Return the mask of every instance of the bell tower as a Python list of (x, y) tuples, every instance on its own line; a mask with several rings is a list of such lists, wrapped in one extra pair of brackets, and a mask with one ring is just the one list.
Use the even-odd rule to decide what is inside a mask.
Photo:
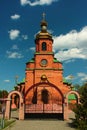
[(41, 67), (39, 68), (44, 67), (48, 68), (52, 66), (53, 56), (54, 56), (52, 48), (53, 41), (52, 36), (48, 31), (47, 28), (47, 22), (45, 18), (45, 14), (43, 12), (43, 18), (40, 24), (41, 28), (40, 32), (38, 34), (37, 33), (35, 38), (36, 50), (35, 55), (36, 67)]
[(41, 31), (37, 34), (35, 39), (36, 47), (36, 52), (41, 53), (45, 53), (43, 54), (47, 53), (51, 53), (52, 51), (52, 47), (53, 41), (52, 36), (47, 30), (47, 23), (45, 18), (45, 14), (43, 12), (43, 18), (40, 25), (41, 27)]

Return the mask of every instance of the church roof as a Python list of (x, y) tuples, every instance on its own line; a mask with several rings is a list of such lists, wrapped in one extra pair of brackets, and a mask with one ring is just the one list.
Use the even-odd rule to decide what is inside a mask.
[(71, 85), (71, 83), (64, 78), (63, 79), (63, 83), (69, 85)]
[(18, 85), (26, 83), (25, 82), (25, 78), (23, 78), (22, 81), (17, 83)]
[(62, 63), (56, 59), (58, 58), (54, 58), (53, 61), (58, 63), (58, 62)]
[(36, 39), (44, 38), (48, 39), (46, 38), (51, 39), (52, 39), (52, 35), (48, 32), (41, 32), (43, 31), (39, 32), (36, 36)]
[(35, 62), (34, 58), (32, 58), (29, 62), (33, 63), (34, 62)]
[(33, 57), (31, 60), (26, 63), (26, 64), (30, 63), (34, 63), (35, 61)]

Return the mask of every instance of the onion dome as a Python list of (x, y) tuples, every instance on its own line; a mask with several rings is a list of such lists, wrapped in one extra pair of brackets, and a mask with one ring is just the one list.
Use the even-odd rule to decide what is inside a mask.
[(41, 31), (37, 34), (36, 35), (36, 40), (41, 38), (42, 39), (43, 38), (48, 39), (46, 38), (51, 39), (52, 39), (52, 35), (47, 31), (47, 23), (45, 19), (45, 14), (43, 12), (43, 18), (40, 25), (41, 27)]

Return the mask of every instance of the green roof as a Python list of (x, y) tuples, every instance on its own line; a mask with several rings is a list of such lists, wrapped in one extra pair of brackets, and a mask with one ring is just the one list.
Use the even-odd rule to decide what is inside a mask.
[(33, 58), (28, 62), (34, 62), (34, 58)]
[(17, 83), (18, 84), (26, 83), (25, 82), (25, 78), (23, 78), (22, 81)]
[(67, 81), (64, 77), (63, 79), (63, 83), (67, 83)]
[(46, 55), (55, 54), (52, 52), (48, 52), (44, 53), (36, 52), (34, 53), (38, 55), (44, 55), (42, 54)]
[(30, 63), (34, 63), (34, 58), (31, 59), (31, 60), (26, 63), (26, 64)]
[(40, 54), (40, 52), (35, 52), (35, 54)]
[(71, 94), (68, 96), (68, 100), (76, 100), (76, 98), (75, 94)]
[(59, 61), (55, 58), (52, 60), (55, 62), (61, 62)]
[(25, 78), (23, 78), (21, 82), (23, 82), (21, 83), (25, 82)]
[(63, 83), (65, 83), (69, 85), (71, 85), (71, 83), (64, 78), (63, 79)]

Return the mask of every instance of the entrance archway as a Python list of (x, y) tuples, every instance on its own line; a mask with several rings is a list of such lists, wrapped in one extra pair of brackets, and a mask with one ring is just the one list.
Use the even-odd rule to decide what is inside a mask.
[(29, 91), (34, 88), (39, 86), (40, 85), (44, 85), (42, 84), (47, 85), (51, 86), (51, 87), (56, 89), (60, 94), (62, 98), (63, 104), (64, 102), (64, 96), (62, 92), (59, 88), (60, 87), (58, 87), (53, 84), (49, 82), (40, 82), (38, 83), (37, 83), (28, 88), (28, 89), (25, 94), (25, 98), (26, 97)]
[(68, 108), (69, 108), (68, 98), (70, 94), (72, 94), (76, 95), (77, 99), (77, 103), (79, 104), (80, 96), (78, 92), (74, 91), (69, 91), (65, 96), (65, 105), (64, 110), (65, 108), (64, 112), (65, 110), (65, 119), (68, 120), (69, 116), (69, 112)]
[[(64, 110), (63, 108), (64, 104), (63, 106), (64, 102), (64, 97), (62, 92), (58, 87), (53, 84), (49, 82), (41, 82), (33, 85), (26, 91), (25, 96), (25, 115), (28, 115), (32, 113), (33, 115), (33, 113), (36, 114), (34, 113), (44, 114), (42, 115), (48, 114), (48, 113), (57, 115), (58, 113), (61, 117), (62, 119), (63, 117)], [(33, 103), (32, 101), (33, 99)]]
[(9, 99), (6, 103), (6, 107), (5, 116), (7, 119), (10, 119), (11, 113), (11, 96), (15, 94), (17, 94), (19, 97), (19, 120), (23, 120), (24, 118), (24, 103), (23, 98), (21, 93), (17, 91), (11, 91), (8, 96), (8, 100)]

